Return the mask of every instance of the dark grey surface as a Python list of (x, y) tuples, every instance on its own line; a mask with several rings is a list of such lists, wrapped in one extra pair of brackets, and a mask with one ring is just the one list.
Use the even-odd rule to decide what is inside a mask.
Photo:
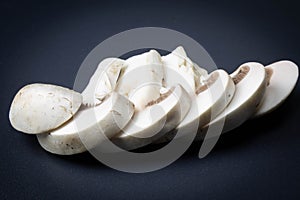
[(214, 149), (206, 158), (199, 160), (197, 156), (200, 143), (195, 143), (177, 162), (162, 170), (145, 174), (130, 174), (118, 172), (99, 163), (88, 154), (66, 157), (49, 154), (39, 147), (35, 137), (17, 132), (9, 125), (8, 111), (12, 98), (19, 88), (31, 82), (47, 82), (72, 87), (78, 68), (85, 57), (93, 47), (108, 37), (126, 29), (145, 26), (157, 26), (170, 28), (183, 32), (196, 40), (206, 48), (218, 66), (231, 72), (240, 64), (247, 61), (259, 61), (266, 64), (282, 59), (290, 59), (300, 64), (300, 37), (298, 5), (290, 1), (260, 2), (253, 1), (217, 3), (212, 1), (178, 1), (158, 2), (153, 0), (141, 3), (137, 1), (112, 2), (88, 1), (77, 2), (69, 1), (48, 2), (42, 1), (30, 2), (0, 1), (0, 52), (1, 80), (0, 95), (1, 103), (0, 110), (1, 118), (0, 135), (0, 199), (123, 199), (127, 198), (150, 199), (300, 199), (300, 175), (299, 124), (300, 112), (299, 108), (300, 90), (298, 83), (295, 91), (281, 107), (270, 115), (249, 122), (221, 138)]

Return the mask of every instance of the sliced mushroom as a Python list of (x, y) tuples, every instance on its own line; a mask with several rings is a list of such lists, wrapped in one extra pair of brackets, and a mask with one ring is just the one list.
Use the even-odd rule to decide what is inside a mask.
[(79, 153), (86, 151), (84, 144), (88, 144), (88, 148), (97, 145), (99, 145), (104, 141), (105, 137), (109, 138), (120, 132), (130, 120), (134, 112), (134, 106), (127, 98), (114, 92), (99, 105), (94, 107), (85, 107), (80, 109), (72, 119), (62, 126), (48, 134), (43, 134), (37, 135), (38, 141), (43, 148), (51, 153), (63, 155), (69, 155)]
[(132, 121), (124, 128), (120, 134), (115, 137), (111, 139), (113, 143), (124, 149), (128, 150), (132, 150), (149, 144), (159, 138), (164, 134), (169, 131), (175, 128), (183, 119), (189, 110), (190, 106), (190, 98), (187, 92), (179, 84), (168, 92), (162, 95), (156, 100), (148, 103), (144, 110), (137, 111), (134, 116)]
[(19, 90), (14, 98), (10, 108), (9, 114), (9, 118), (12, 125), (16, 130), (26, 133), (31, 134), (37, 134), (47, 132), (54, 129), (58, 127), (67, 121), (76, 113), (80, 106), (82, 102), (82, 96), (78, 93), (72, 90), (63, 87), (47, 84), (34, 83), (26, 86)]
[(229, 103), (234, 95), (235, 90), (235, 86), (232, 80), (227, 73), (223, 70), (216, 70), (210, 74), (204, 85), (197, 88), (195, 96), (192, 98), (191, 107), (190, 111), (180, 124), (179, 124), (175, 130), (171, 131), (163, 136), (163, 137), (158, 139), (155, 143), (160, 143), (167, 142), (173, 139), (178, 130), (180, 129), (184, 131), (184, 133), (190, 133), (198, 131), (198, 127), (202, 127), (208, 123), (218, 115)]
[(258, 117), (268, 113), (272, 111), (277, 108), (281, 104), (282, 104), (292, 91), (295, 86), (298, 79), (299, 71), (298, 73), (298, 68), (296, 64), (290, 61), (285, 60), (283, 61), (279, 61), (265, 67), (267, 75), (267, 86), (266, 91), (263, 98), (257, 111), (254, 115), (254, 117)]
[(198, 139), (205, 137), (205, 140), (215, 136), (213, 132), (212, 135), (205, 135), (209, 127), (218, 126), (224, 122), (222, 133), (227, 132), (239, 126), (253, 115), (257, 109), (266, 89), (266, 73), (264, 68), (261, 64), (253, 62), (249, 62), (242, 65), (234, 72), (230, 75), (235, 83), (236, 88), (234, 96), (229, 105), (214, 119), (207, 125), (202, 128), (199, 134)]
[[(196, 88), (200, 87), (205, 79), (206, 79), (208, 75), (206, 70), (197, 66), (196, 64), (192, 62), (190, 58), (188, 58), (186, 53), (183, 47), (179, 46), (173, 51), (169, 54), (165, 56), (162, 57), (162, 59), (164, 67), (164, 83), (166, 87), (168, 87), (173, 86), (177, 84), (181, 84), (188, 93), (191, 94), (195, 92)], [(180, 78), (178, 78), (178, 75), (180, 75)], [(183, 81), (178, 81), (180, 80), (185, 80)]]
[(137, 110), (143, 110), (148, 102), (156, 99), (160, 97), (160, 90), (162, 86), (164, 75), (161, 58), (159, 53), (154, 50), (149, 50), (151, 51), (139, 55), (128, 58), (126, 62), (128, 66), (121, 77), (117, 84), (116, 91), (128, 97), (134, 104)]
[(107, 58), (102, 61), (101, 61), (93, 75), (90, 79), (88, 84), (82, 93), (81, 93), (83, 97), (83, 104), (89, 106), (94, 106), (100, 104), (107, 95), (113, 91), (114, 91), (116, 86), (117, 82), (126, 68), (127, 66), (126, 62), (124, 60), (117, 58)]

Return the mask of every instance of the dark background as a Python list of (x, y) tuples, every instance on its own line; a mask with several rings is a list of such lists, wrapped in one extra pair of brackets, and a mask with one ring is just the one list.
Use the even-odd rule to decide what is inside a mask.
[(26, 84), (34, 82), (43, 82), (72, 87), (78, 68), (85, 57), (98, 43), (115, 34), (128, 29), (147, 26), (154, 26), (170, 28), (188, 35), (200, 43), (210, 54), (219, 68), (223, 68), (230, 72), (242, 63), (249, 61), (257, 61), (267, 64), (283, 59), (289, 59), (300, 64), (300, 33), (299, 6), (293, 1), (242, 1), (218, 3), (217, 1), (139, 1), (107, 2), (93, 1), (0, 1), (0, 56), (1, 78), (0, 97), (1, 103), (0, 112), (1, 116), (0, 131), (0, 199), (123, 199), (127, 198), (152, 199), (300, 199), (300, 156), (299, 111), (300, 92), (299, 83), (291, 95), (281, 107), (270, 115), (246, 123), (232, 132), (221, 137), (213, 151), (204, 159), (198, 159), (199, 143), (194, 143), (181, 158), (166, 168), (152, 173), (142, 174), (129, 174), (116, 171), (101, 164), (88, 154), (73, 156), (58, 156), (45, 152), (39, 145), (34, 136), (19, 133), (10, 126), (8, 119), (8, 110), (15, 93)]

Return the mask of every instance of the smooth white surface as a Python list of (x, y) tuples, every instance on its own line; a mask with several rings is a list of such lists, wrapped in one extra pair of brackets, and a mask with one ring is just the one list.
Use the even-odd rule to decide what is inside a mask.
[(297, 65), (296, 64), (292, 62), (287, 60), (283, 60), (283, 61), (276, 62), (272, 64), (265, 67), (267, 69), (271, 69), (272, 71), (272, 75), (270, 79), (269, 84), (266, 89), (266, 91), (259, 108), (257, 112), (255, 113), (254, 117), (258, 117), (267, 113), (270, 112), (278, 107), (287, 98), (294, 88), (297, 82), (299, 74)]
[(235, 86), (232, 80), (227, 73), (223, 70), (216, 70), (209, 75), (218, 74), (217, 78), (213, 84), (209, 85), (207, 89), (198, 94), (193, 96), (192, 99), (190, 111), (180, 124), (176, 128), (175, 130), (171, 131), (156, 141), (154, 143), (160, 143), (167, 142), (173, 139), (175, 134), (180, 130), (186, 134), (190, 133), (197, 132), (199, 127), (206, 125), (209, 121), (217, 116), (229, 103), (234, 95), (235, 90)]
[(116, 91), (125, 96), (129, 98), (129, 100), (133, 102), (137, 110), (143, 110), (147, 104), (149, 102), (156, 99), (160, 96), (160, 89), (162, 85), (164, 74), (164, 72), (160, 55), (156, 50), (151, 50), (145, 53), (128, 58), (126, 62), (128, 66), (124, 73), (118, 82), (117, 85)]
[(240, 68), (247, 65), (250, 69), (246, 76), (240, 81), (236, 85), (236, 89), (233, 98), (230, 103), (223, 112), (218, 115), (215, 119), (210, 122), (208, 126), (214, 126), (214, 124), (217, 124), (225, 118), (225, 123), (223, 129), (223, 133), (233, 129), (240, 125), (250, 117), (255, 112), (257, 104), (259, 103), (264, 93), (266, 85), (265, 82), (266, 75), (265, 71), (264, 66), (259, 63), (251, 62), (242, 65), (234, 72), (229, 76), (233, 77), (239, 73)]
[(177, 85), (170, 95), (160, 102), (151, 106), (150, 106), (143, 110), (136, 113), (135, 114), (132, 121), (123, 129), (121, 134), (112, 139), (114, 143), (124, 149), (135, 149), (149, 144), (158, 138), (165, 133), (173, 129), (181, 122), (188, 112), (190, 108), (190, 98), (187, 92), (179, 85)]
[[(191, 110), (196, 112), (190, 112), (185, 118), (179, 125), (178, 128), (181, 128), (185, 126), (189, 126), (190, 123), (196, 119), (200, 120), (201, 116), (206, 112), (211, 110), (212, 111), (214, 115), (210, 116), (213, 118), (223, 110), (228, 104), (231, 100), (234, 95), (235, 90), (235, 86), (233, 82), (227, 73), (223, 70), (217, 70), (212, 73), (218, 73), (218, 79), (206, 90), (202, 92), (194, 98), (192, 102), (192, 106)], [(199, 123), (203, 125), (201, 122)]]
[[(197, 87), (199, 87), (201, 81), (205, 78), (207, 78), (207, 71), (197, 66), (188, 58), (186, 53), (183, 47), (179, 46), (173, 51), (169, 54), (165, 56), (162, 57), (162, 59), (164, 67), (164, 74), (165, 80), (164, 78), (165, 86), (168, 87), (173, 86), (177, 84), (181, 84), (186, 91), (190, 94), (194, 93)], [(182, 77), (178, 77), (179, 74)]]

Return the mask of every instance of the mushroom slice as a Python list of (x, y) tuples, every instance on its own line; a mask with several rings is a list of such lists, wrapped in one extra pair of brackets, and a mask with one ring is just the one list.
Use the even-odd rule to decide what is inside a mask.
[(83, 104), (89, 106), (94, 106), (100, 104), (103, 100), (110, 92), (114, 91), (116, 86), (117, 82), (126, 68), (128, 66), (127, 65), (124, 60), (117, 58), (107, 58), (102, 61), (99, 64), (97, 68), (83, 92), (81, 93), (83, 97)]
[(84, 107), (79, 110), (73, 118), (61, 127), (49, 133), (37, 135), (38, 141), (43, 148), (51, 153), (63, 155), (69, 155), (79, 153), (86, 151), (84, 144), (88, 144), (88, 148), (96, 145), (100, 145), (104, 140), (103, 133), (108, 138), (112, 137), (120, 131), (130, 120), (134, 112), (134, 106), (127, 98), (117, 93), (113, 92), (101, 104), (94, 107)]
[(191, 108), (189, 112), (182, 122), (178, 125), (176, 129), (166, 134), (153, 143), (160, 143), (167, 142), (173, 139), (178, 130), (181, 129), (186, 133), (198, 132), (198, 127), (202, 127), (208, 123), (218, 115), (228, 104), (231, 100), (234, 94), (235, 86), (232, 80), (228, 74), (223, 70), (216, 70), (210, 74), (204, 85), (200, 86), (196, 91), (195, 95), (192, 97)]
[[(224, 121), (224, 126), (222, 126), (222, 133), (227, 132), (239, 126), (254, 114), (264, 94), (266, 87), (266, 73), (263, 65), (254, 62), (250, 62), (242, 65), (234, 72), (230, 75), (235, 83), (236, 88), (234, 96), (229, 105), (213, 120), (207, 125), (202, 128), (198, 137), (198, 139), (203, 138), (204, 134), (205, 134), (209, 127), (216, 127), (221, 125)], [(212, 135), (206, 135), (205, 138), (209, 139)]]
[(37, 134), (47, 132), (54, 129), (58, 127), (67, 121), (76, 113), (80, 106), (82, 102), (82, 98), (81, 94), (67, 88), (62, 87), (48, 84), (34, 83), (36, 84), (27, 85), (18, 91), (13, 100), (10, 109), (9, 114), (9, 118), (12, 126), (17, 130), (25, 133), (32, 134)]
[(148, 102), (156, 99), (160, 97), (160, 90), (162, 86), (164, 72), (163, 71), (162, 63), (160, 55), (157, 51), (153, 50), (149, 50), (151, 51), (142, 54), (131, 57), (125, 61), (128, 66), (121, 77), (117, 84), (116, 92), (117, 91), (129, 98), (129, 100), (133, 102), (137, 110), (143, 110)]
[(165, 71), (164, 72), (164, 84), (167, 86), (173, 86), (179, 83), (178, 79), (175, 75), (174, 77), (174, 72), (180, 75), (185, 81), (181, 81), (180, 83), (188, 93), (191, 94), (195, 92), (196, 88), (200, 87), (203, 82), (207, 77), (208, 76), (207, 71), (202, 68), (199, 67), (188, 58), (186, 53), (183, 47), (179, 46), (173, 51), (169, 54), (165, 56), (162, 57), (162, 59)]
[(134, 116), (131, 122), (124, 128), (120, 134), (115, 137), (111, 139), (113, 143), (126, 150), (132, 150), (149, 144), (159, 138), (164, 134), (169, 131), (175, 128), (184, 118), (188, 112), (190, 107), (190, 98), (187, 92), (179, 84), (168, 91), (168, 92), (161, 95), (157, 100), (149, 102), (144, 110), (137, 111)]
[(285, 60), (283, 61), (279, 61), (265, 67), (267, 75), (267, 86), (266, 91), (263, 98), (257, 111), (254, 115), (254, 117), (258, 117), (268, 113), (272, 111), (278, 107), (289, 95), (292, 91), (295, 86), (298, 79), (298, 68), (296, 64), (290, 61)]

